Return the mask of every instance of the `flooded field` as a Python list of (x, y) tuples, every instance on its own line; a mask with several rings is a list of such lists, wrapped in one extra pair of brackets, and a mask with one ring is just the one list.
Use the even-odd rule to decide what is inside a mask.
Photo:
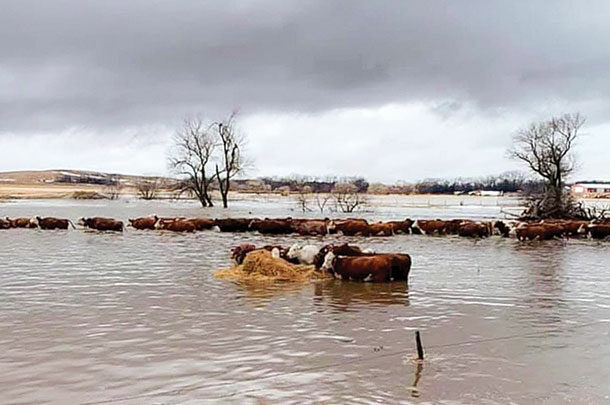
[[(497, 237), (476, 241), (455, 237), (397, 236), (389, 238), (329, 237), (325, 238), (283, 237), (208, 232), (181, 234), (127, 230), (123, 235), (79, 230), (62, 231), (11, 230), (0, 233), (0, 404), (176, 404), (225, 403), (246, 404), (359, 403), (601, 403), (610, 401), (610, 242), (579, 240), (522, 243)], [(414, 258), (408, 289), (404, 283), (372, 284), (332, 280), (303, 284), (243, 285), (214, 278), (212, 271), (230, 265), (229, 248), (242, 242), (291, 244), (296, 241), (314, 242), (345, 241), (378, 251), (407, 252)], [(290, 201), (270, 198), (255, 200), (242, 199), (230, 210), (200, 210), (192, 202), (88, 201), (21, 201), (0, 204), (0, 216), (52, 215), (72, 218), (97, 215), (123, 218), (152, 214), (197, 216), (301, 216)], [(359, 216), (381, 219), (475, 217), (501, 217), (504, 210), (517, 208), (515, 201), (482, 199), (405, 201), (388, 197), (377, 200), (372, 211)], [(416, 329), (422, 333), (426, 359), (421, 367), (414, 362)]]

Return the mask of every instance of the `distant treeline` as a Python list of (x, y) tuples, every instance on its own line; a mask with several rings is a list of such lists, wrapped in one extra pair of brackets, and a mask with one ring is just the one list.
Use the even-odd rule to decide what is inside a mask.
[(331, 193), (337, 184), (353, 184), (359, 193), (389, 194), (446, 194), (467, 193), (480, 190), (500, 191), (505, 193), (516, 192), (534, 193), (543, 189), (544, 183), (540, 180), (530, 178), (519, 172), (508, 172), (495, 176), (490, 176), (472, 179), (460, 178), (452, 180), (442, 179), (428, 179), (414, 183), (401, 182), (391, 185), (376, 183), (371, 184), (365, 179), (361, 177), (335, 178), (316, 178), (301, 176), (295, 176), (287, 178), (260, 178), (261, 187), (269, 191), (301, 192), (305, 187), (309, 192), (318, 193)]
[(544, 190), (544, 182), (541, 180), (529, 178), (518, 172), (508, 172), (497, 176), (488, 176), (483, 178), (446, 180), (440, 179), (429, 179), (415, 183), (415, 191), (424, 194), (443, 194), (466, 193), (479, 190), (500, 191), (506, 193), (516, 192), (535, 193)]
[[(544, 189), (543, 181), (530, 178), (520, 172), (507, 172), (496, 176), (489, 176), (478, 178), (459, 178), (451, 180), (443, 179), (427, 179), (417, 182), (398, 182), (392, 185), (377, 183), (369, 183), (364, 177), (321, 177), (301, 176), (279, 177), (265, 177), (257, 179), (235, 179), (232, 187), (235, 191), (252, 192), (301, 193), (331, 193), (339, 185), (349, 184), (356, 193), (387, 194), (452, 194), (467, 193), (481, 190), (498, 191), (506, 193), (516, 192), (535, 193)], [(64, 183), (79, 183), (105, 185), (110, 186), (120, 184), (121, 175), (100, 173), (92, 175), (74, 175), (65, 173), (54, 181)], [(154, 180), (158, 188), (171, 189), (180, 189), (181, 181), (167, 178), (146, 178), (145, 182), (149, 183)], [(214, 190), (218, 189), (217, 182), (212, 182), (209, 186)], [(588, 183), (597, 183), (593, 181)]]
[(369, 182), (361, 177), (354, 177), (334, 178), (330, 177), (324, 178), (320, 178), (301, 176), (295, 176), (287, 178), (265, 177), (260, 179), (271, 191), (280, 190), (280, 191), (299, 192), (306, 188), (313, 193), (331, 193), (337, 184), (352, 184), (355, 188), (356, 192), (361, 193), (366, 193), (369, 188)]

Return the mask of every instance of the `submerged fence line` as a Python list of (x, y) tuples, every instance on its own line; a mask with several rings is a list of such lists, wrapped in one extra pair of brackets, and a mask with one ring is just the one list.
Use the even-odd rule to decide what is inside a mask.
[[(227, 386), (257, 381), (263, 381), (285, 376), (324, 370), (347, 365), (368, 362), (385, 358), (404, 355), (415, 352), (413, 349), (404, 349), (371, 356), (357, 358), (345, 361), (310, 367), (302, 368), (298, 370), (290, 370), (274, 373), (266, 376), (247, 378), (243, 380), (217, 384), (213, 386), (199, 385), (187, 386), (170, 390), (146, 393), (137, 395), (111, 398), (112, 399), (86, 402), (81, 402), (81, 405), (97, 405), (113, 403), (153, 397), (187, 393), (203, 389), (213, 389), (222, 388)], [(559, 330), (551, 330), (534, 332), (522, 334), (516, 334), (485, 338), (443, 344), (429, 345), (425, 345), (426, 349), (433, 349), (464, 346), (482, 343), (548, 335), (563, 331), (572, 331), (595, 325), (610, 322), (610, 320), (604, 319), (575, 325)], [(268, 388), (253, 388), (255, 389), (236, 391), (232, 393), (209, 397), (209, 399), (222, 399), (266, 390)], [(214, 377), (226, 374), (226, 372), (215, 374)], [(299, 386), (303, 384), (296, 384), (293, 386)]]

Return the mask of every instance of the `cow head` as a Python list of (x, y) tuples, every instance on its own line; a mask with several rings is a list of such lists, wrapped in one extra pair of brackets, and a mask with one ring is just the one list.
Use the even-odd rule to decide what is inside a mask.
[(324, 261), (321, 268), (324, 270), (334, 274), (334, 267), (336, 262), (336, 258), (335, 254), (331, 251), (326, 254)]
[(299, 244), (293, 244), (289, 249), (286, 255), (287, 258), (292, 259), (297, 258), (298, 255), (302, 248)]
[(78, 225), (83, 226), (88, 226), (89, 220), (88, 218), (81, 217), (77, 222)]
[(412, 223), (411, 228), (412, 232), (417, 234), (421, 234), (423, 233), (420, 228), (420, 220), (416, 220)]

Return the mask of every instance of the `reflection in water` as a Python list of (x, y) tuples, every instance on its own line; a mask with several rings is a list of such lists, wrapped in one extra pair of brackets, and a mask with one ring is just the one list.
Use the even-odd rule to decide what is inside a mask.
[(530, 243), (514, 244), (512, 247), (517, 257), (522, 263), (522, 267), (526, 272), (520, 282), (519, 290), (522, 294), (524, 304), (530, 309), (526, 312), (518, 313), (525, 322), (536, 328), (542, 325), (549, 326), (560, 324), (568, 304), (564, 298), (567, 280), (565, 255), (566, 249), (563, 241), (552, 241), (544, 243), (535, 241)]
[(414, 360), (416, 367), (415, 366), (414, 379), (413, 383), (409, 389), (412, 397), (420, 397), (421, 394), (419, 389), (417, 388), (419, 381), (420, 381), (423, 369), (423, 361), (415, 360)]
[(408, 290), (408, 285), (404, 282), (378, 283), (372, 283), (336, 280), (337, 279), (318, 282), (314, 285), (314, 294), (316, 301), (329, 301), (332, 306), (341, 310), (349, 310), (352, 304), (359, 306), (368, 304), (381, 305), (409, 305)]

